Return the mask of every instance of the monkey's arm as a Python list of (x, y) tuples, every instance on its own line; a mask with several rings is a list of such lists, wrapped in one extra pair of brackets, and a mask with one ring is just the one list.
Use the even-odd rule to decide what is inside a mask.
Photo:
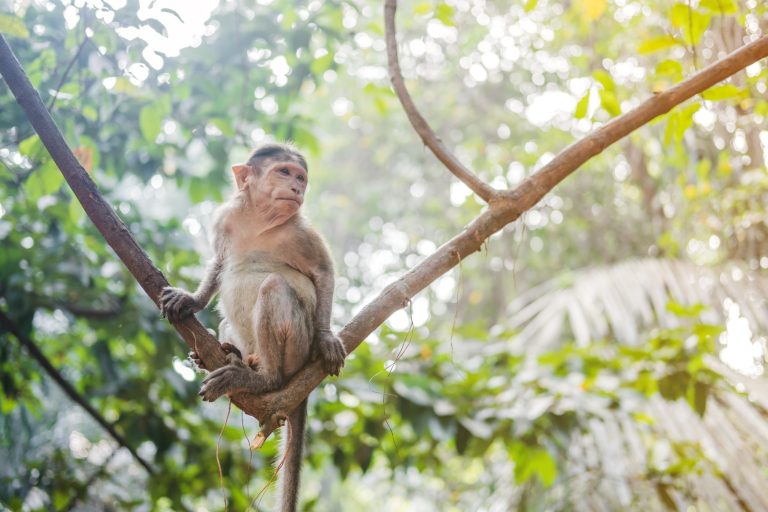
[(331, 331), (330, 326), (334, 288), (334, 272), (331, 259), (322, 241), (318, 238), (317, 243), (320, 243), (317, 250), (318, 260), (310, 268), (310, 277), (315, 284), (317, 301), (314, 319), (314, 325), (315, 329), (314, 342), (322, 360), (325, 371), (332, 375), (338, 375), (344, 364), (346, 352), (340, 339)]
[(220, 279), (223, 263), (221, 258), (217, 255), (208, 265), (204, 278), (194, 293), (190, 293), (180, 288), (170, 287), (164, 288), (160, 295), (160, 310), (171, 322), (177, 322), (205, 308), (220, 286)]

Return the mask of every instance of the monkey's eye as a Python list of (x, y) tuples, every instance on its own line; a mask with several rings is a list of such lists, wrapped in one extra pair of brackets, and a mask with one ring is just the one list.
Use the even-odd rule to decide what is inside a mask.
[(303, 175), (299, 175), (297, 179), (298, 179), (298, 181), (302, 182), (302, 183), (306, 181), (305, 177)]
[(289, 169), (285, 168), (280, 168), (278, 172), (283, 175), (287, 175), (286, 176), (290, 175), (290, 173)]

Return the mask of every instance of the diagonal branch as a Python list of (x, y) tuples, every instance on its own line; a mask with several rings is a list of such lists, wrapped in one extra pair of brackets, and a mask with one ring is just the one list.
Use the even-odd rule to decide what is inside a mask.
[(470, 170), (463, 165), (443, 144), (417, 109), (404, 83), (399, 62), (396, 37), (395, 16), (397, 5), (397, 0), (385, 0), (385, 24), (389, 74), (394, 89), (413, 127), (424, 143), (445, 166), (453, 174), (486, 202), (490, 202), (498, 192), (479, 178)]
[(768, 36), (763, 36), (736, 50), (721, 60), (717, 61), (667, 90), (652, 96), (633, 109), (613, 119), (578, 141), (565, 148), (535, 174), (526, 179), (514, 190), (501, 192), (500, 203), (513, 211), (520, 210), (524, 211), (532, 207), (548, 192), (587, 161), (600, 153), (609, 146), (657, 117), (666, 113), (676, 106), (711, 87), (750, 65), (768, 56)]
[(131, 447), (122, 435), (117, 432), (113, 424), (109, 422), (97, 411), (77, 391), (61, 374), (39, 348), (32, 339), (22, 333), (18, 326), (0, 309), (0, 327), (11, 333), (28, 352), (32, 358), (36, 360), (44, 370), (59, 386), (67, 396), (85, 410), (87, 414), (109, 433), (112, 438), (121, 446), (128, 450), (137, 462), (146, 469), (147, 473), (154, 474), (154, 468)]
[[(490, 207), (466, 227), (464, 231), (443, 245), (434, 253), (386, 288), (345, 326), (339, 334), (348, 352), (352, 351), (390, 315), (407, 304), (412, 297), (471, 253), (477, 251), (488, 238), (533, 206), (556, 185), (590, 158), (635, 129), (716, 83), (768, 55), (768, 37), (763, 37), (745, 46), (667, 91), (651, 98), (636, 108), (616, 118), (591, 134), (566, 148), (537, 173), (524, 181), (513, 191), (494, 194), (490, 199)], [(4, 39), (0, 36), (0, 71), (89, 216), (150, 297), (157, 303), (158, 292), (168, 283), (133, 239), (127, 229), (100, 195), (93, 183), (72, 154)], [(242, 410), (269, 425), (274, 423), (271, 419), (294, 409), (327, 376), (318, 362), (306, 366), (282, 390), (259, 396), (239, 394), (232, 399)], [(174, 325), (190, 347), (196, 348), (208, 368), (217, 368), (226, 363), (215, 339), (193, 317)]]

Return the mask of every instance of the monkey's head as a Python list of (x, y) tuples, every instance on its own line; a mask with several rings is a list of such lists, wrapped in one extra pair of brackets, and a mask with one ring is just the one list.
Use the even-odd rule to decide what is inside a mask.
[(269, 144), (256, 149), (245, 164), (239, 164), (232, 167), (236, 184), (240, 193), (246, 198), (249, 204), (264, 208), (281, 216), (288, 218), (298, 212), (303, 202), (308, 180), (308, 171), (306, 161), (302, 155), (291, 146), (279, 144)]

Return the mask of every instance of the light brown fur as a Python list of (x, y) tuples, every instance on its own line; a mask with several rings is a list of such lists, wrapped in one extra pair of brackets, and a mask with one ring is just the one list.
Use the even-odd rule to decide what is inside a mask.
[[(214, 371), (204, 379), (200, 394), (204, 400), (213, 401), (222, 395), (237, 392), (261, 393), (278, 389), (308, 361), (313, 351), (318, 352), (327, 372), (336, 375), (343, 365), (345, 354), (342, 342), (329, 330), (334, 281), (332, 261), (321, 237), (299, 213), (308, 181), (304, 158), (289, 146), (271, 145), (256, 150), (247, 164), (233, 166), (238, 191), (232, 199), (217, 210), (214, 223), (214, 257), (199, 288), (193, 294), (177, 288), (166, 288), (161, 295), (161, 310), (172, 321), (177, 321), (205, 307), (218, 289), (221, 293), (219, 308), (223, 318), (219, 331), (223, 349), (230, 354), (231, 364)], [(306, 410), (306, 401), (288, 417), (290, 432), (284, 464), (282, 511), (295, 511)]]

